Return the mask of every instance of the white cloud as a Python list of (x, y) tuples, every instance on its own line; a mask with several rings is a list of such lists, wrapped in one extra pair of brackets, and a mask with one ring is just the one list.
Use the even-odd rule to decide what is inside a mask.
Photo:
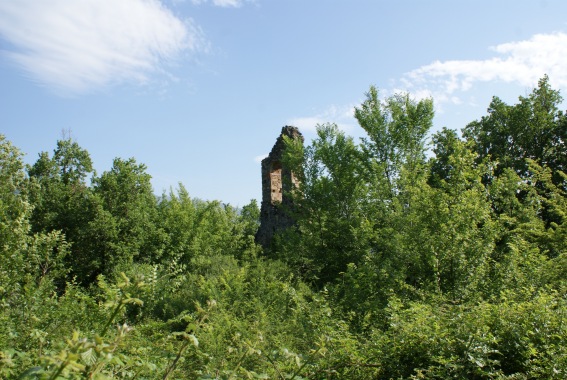
[(241, 5), (241, 1), (237, 0), (213, 0), (213, 4), (217, 6), (226, 7), (238, 7)]
[[(495, 54), (492, 58), (481, 60), (461, 60), (437, 61), (408, 72), (390, 88), (380, 89), (382, 99), (395, 94), (408, 92), (413, 99), (419, 100), (433, 97), (437, 112), (443, 113), (446, 105), (460, 105), (464, 103), (461, 97), (464, 93), (473, 89), (475, 85), (481, 82), (490, 82), (497, 81), (516, 84), (527, 87), (537, 86), (537, 81), (547, 73), (554, 88), (567, 88), (567, 33), (554, 33), (552, 34), (537, 34), (526, 40), (501, 44), (490, 48)], [(344, 131), (353, 132), (353, 125), (357, 124), (353, 116), (353, 106), (338, 107), (332, 106), (326, 110), (310, 116), (289, 119), (288, 124), (296, 126), (304, 133), (314, 133), (316, 125), (334, 121)], [(470, 94), (466, 101), (470, 105), (476, 105), (475, 96)]]
[[(214, 6), (225, 7), (231, 7), (236, 8), (242, 6), (244, 2), (250, 2), (255, 0), (213, 0), (211, 1)], [(198, 5), (209, 2), (209, 0), (191, 0), (193, 4)]]
[(322, 124), (328, 122), (328, 120), (324, 120), (322, 117), (316, 116), (309, 117), (301, 117), (290, 119), (286, 124), (294, 126), (300, 129), (304, 133), (310, 133), (314, 132), (318, 124)]
[(343, 106), (339, 107), (333, 105), (323, 111), (311, 116), (293, 118), (287, 121), (287, 124), (299, 128), (304, 133), (314, 133), (318, 124), (331, 123), (335, 123), (342, 131), (349, 131), (353, 129), (353, 125), (356, 124), (353, 116), (354, 114), (354, 106)]
[(10, 44), (2, 53), (39, 83), (57, 92), (67, 94), (83, 93), (109, 85), (126, 82), (140, 84), (151, 82), (152, 75), (160, 74), (171, 81), (171, 76), (167, 71), (167, 65), (173, 63), (185, 53), (203, 49), (207, 46), (198, 27), (189, 20), (180, 20), (158, 0), (40, 0), (0, 1), (0, 36)]
[(268, 157), (268, 154), (264, 154), (260, 155), (254, 157), (254, 162), (258, 163), (262, 163), (261, 162), (264, 158)]
[(543, 75), (548, 74), (552, 85), (556, 87), (567, 87), (567, 71), (565, 67), (567, 60), (567, 33), (554, 33), (552, 34), (537, 34), (526, 40), (501, 44), (490, 48), (498, 55), (485, 60), (465, 60), (437, 61), (405, 74), (401, 81), (402, 85), (413, 94), (417, 92), (427, 92), (434, 97), (436, 103), (460, 103), (460, 98), (455, 94), (470, 90), (477, 82), (499, 81), (533, 87)]

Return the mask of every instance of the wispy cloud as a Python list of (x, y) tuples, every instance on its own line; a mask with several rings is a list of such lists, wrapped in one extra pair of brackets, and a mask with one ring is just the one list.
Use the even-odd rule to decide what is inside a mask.
[[(464, 103), (463, 96), (467, 91), (472, 91), (477, 84), (484, 82), (498, 82), (511, 83), (527, 87), (537, 86), (537, 81), (547, 73), (554, 88), (567, 88), (567, 33), (553, 33), (551, 34), (537, 34), (526, 40), (506, 43), (488, 48), (495, 53), (493, 57), (483, 60), (460, 60), (438, 61), (415, 69), (405, 74), (399, 79), (393, 81), (392, 86), (380, 89), (381, 98), (401, 93), (409, 93), (414, 100), (433, 98), (438, 112), (443, 112), (445, 105), (460, 105)], [(292, 118), (286, 123), (298, 127), (303, 133), (314, 134), (316, 125), (330, 122), (337, 123), (341, 129), (352, 132), (357, 123), (353, 116), (354, 106), (332, 106), (325, 110), (309, 116)], [(467, 98), (467, 104), (472, 105), (469, 101), (474, 101), (474, 96)]]
[(236, 8), (241, 6), (246, 2), (252, 2), (255, 0), (191, 0), (192, 3), (198, 5), (209, 2), (213, 4), (214, 6), (225, 7), (231, 7)]
[(544, 74), (548, 74), (552, 85), (559, 87), (567, 87), (567, 71), (565, 67), (567, 60), (567, 33), (553, 33), (551, 34), (537, 34), (526, 40), (501, 44), (490, 48), (496, 54), (491, 58), (483, 60), (461, 60), (439, 61), (420, 67), (405, 74), (400, 82), (402, 86), (413, 94), (435, 97), (436, 103), (443, 102), (457, 103), (461, 101), (458, 94), (472, 89), (476, 83), (482, 82), (497, 81), (509, 83), (516, 83), (523, 86), (534, 86)]
[(0, 36), (9, 43), (1, 52), (36, 81), (56, 92), (66, 94), (84, 93), (106, 86), (121, 83), (144, 84), (150, 82), (156, 74), (171, 81), (172, 76), (168, 71), (168, 65), (176, 61), (185, 54), (205, 49), (206, 43), (201, 31), (191, 20), (181, 20), (160, 2), (156, 0), (41, 0), (0, 1)]
[(336, 106), (332, 105), (323, 111), (311, 116), (298, 117), (287, 120), (287, 125), (292, 125), (300, 129), (304, 133), (314, 133), (317, 125), (327, 123), (335, 123), (341, 129), (345, 131), (350, 131), (356, 123), (353, 117), (354, 113), (354, 106)]
[(254, 162), (258, 163), (262, 163), (261, 162), (264, 158), (268, 157), (268, 154), (264, 154), (260, 155), (254, 157)]

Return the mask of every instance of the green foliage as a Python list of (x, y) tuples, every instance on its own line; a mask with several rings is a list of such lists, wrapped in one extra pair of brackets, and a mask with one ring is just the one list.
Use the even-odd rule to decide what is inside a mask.
[(167, 237), (168, 244), (164, 249), (164, 260), (174, 260), (188, 263), (197, 256), (202, 255), (206, 256), (224, 254), (240, 258), (253, 257), (257, 254), (258, 248), (252, 240), (258, 226), (259, 209), (254, 201), (244, 207), (240, 215), (237, 210), (229, 205), (224, 205), (216, 201), (204, 201), (196, 199), (192, 199), (186, 189), (181, 184), (176, 195), (172, 190), (168, 195), (164, 195), (160, 198), (158, 207), (161, 226)]
[(0, 379), (242, 379), (524, 379), (532, 378), (563, 379), (567, 377), (567, 253), (565, 149), (566, 116), (556, 108), (561, 98), (544, 77), (530, 95), (511, 107), (494, 97), (487, 116), (466, 126), (463, 141), (454, 130), (443, 129), (432, 136), (433, 152), (426, 160), (426, 139), (434, 117), (432, 100), (413, 101), (407, 93), (380, 100), (374, 86), (354, 113), (366, 135), (358, 144), (333, 124), (319, 125), (316, 138), (307, 147), (288, 139), (284, 165), (293, 171), (299, 187), (289, 186), (295, 225), (279, 235), (271, 251), (263, 256), (254, 241), (260, 214), (255, 200), (239, 210), (221, 202), (192, 199), (184, 186), (156, 198), (144, 164), (116, 158), (111, 169), (86, 181), (93, 168), (88, 152), (71, 139), (59, 141), (52, 157), (43, 152), (25, 174), (20, 152), (0, 135)]
[(549, 78), (546, 76), (539, 81), (538, 85), (528, 97), (519, 97), (519, 103), (512, 106), (506, 104), (497, 97), (493, 98), (488, 109), (488, 116), (483, 116), (481, 120), (470, 123), (464, 130), (464, 136), (473, 142), (480, 159), (489, 157), (496, 163), (497, 175), (505, 168), (511, 168), (523, 177), (528, 173), (528, 164), (526, 160), (530, 159), (550, 168), (554, 171), (563, 171), (567, 169), (567, 155), (565, 121), (565, 115), (557, 109), (562, 100), (559, 91), (551, 89), (549, 82)]
[(536, 295), (530, 301), (519, 301), (507, 298), (509, 292), (503, 295), (503, 301), (498, 304), (484, 302), (468, 305), (447, 304), (440, 300), (434, 305), (422, 303), (411, 303), (404, 305), (394, 298), (387, 309), (389, 326), (386, 331), (374, 331), (370, 339), (371, 356), (381, 367), (378, 379), (401, 378), (418, 378), (436, 379), (459, 378), (475, 379), (542, 378), (559, 379), (565, 376), (566, 367), (564, 347), (561, 343), (566, 339), (564, 321), (566, 311), (564, 301), (557, 298), (553, 293)]
[(292, 171), (302, 173), (299, 177), (300, 186), (294, 194), (294, 202), (297, 206), (295, 213), (298, 229), (289, 231), (287, 236), (282, 236), (281, 251), (279, 257), (297, 267), (309, 281), (323, 284), (335, 278), (341, 272), (345, 270), (348, 263), (359, 261), (366, 245), (365, 236), (360, 234), (364, 216), (361, 206), (361, 201), (365, 194), (364, 184), (360, 178), (359, 152), (352, 138), (345, 136), (334, 124), (319, 126), (317, 130), (318, 136), (312, 145), (299, 152), (304, 157), (300, 160), (292, 155), (286, 159), (291, 163), (294, 159), (296, 165), (302, 165), (302, 170), (296, 168)]
[(30, 228), (29, 219), (32, 208), (25, 194), (25, 178), (20, 151), (7, 141), (4, 136), (0, 134), (0, 255), (1, 259), (0, 274), (0, 293), (3, 297), (9, 294), (11, 290), (18, 286), (26, 267), (25, 252)]
[[(100, 199), (106, 215), (101, 215), (104, 223), (112, 227), (111, 233), (106, 235), (113, 238), (108, 244), (110, 250), (105, 253), (105, 258), (109, 263), (110, 268), (127, 268), (133, 261), (154, 262), (162, 255), (165, 234), (157, 223), (157, 201), (150, 182), (151, 176), (146, 173), (146, 165), (137, 163), (133, 158), (126, 160), (116, 158), (111, 169), (93, 180), (94, 192)], [(109, 269), (103, 273), (112, 273)], [(103, 223), (98, 223), (99, 227)]]
[(86, 284), (92, 282), (99, 270), (99, 266), (95, 265), (92, 259), (94, 252), (90, 244), (91, 240), (89, 224), (96, 216), (98, 209), (96, 200), (86, 182), (86, 175), (92, 171), (92, 163), (88, 152), (80, 147), (77, 142), (69, 139), (56, 142), (57, 146), (52, 157), (46, 152), (41, 153), (35, 164), (27, 168), (29, 178), (26, 192), (34, 208), (30, 219), (32, 231), (36, 233), (62, 233), (69, 244), (69, 254), (64, 257), (65, 264), (70, 276), (58, 280), (61, 285), (75, 275)]
[[(81, 337), (81, 331), (73, 330), (71, 338), (65, 340), (65, 344), (55, 343), (50, 347), (46, 347), (44, 351), (38, 353), (39, 363), (25, 370), (20, 377), (25, 378), (55, 379), (62, 378), (70, 379), (89, 378), (97, 379), (118, 378), (130, 378), (135, 372), (139, 372), (145, 367), (151, 367), (131, 359), (120, 352), (123, 341), (132, 328), (125, 324), (119, 325), (113, 335), (109, 334), (111, 324), (122, 317), (126, 304), (141, 304), (141, 301), (129, 296), (129, 288), (142, 286), (141, 282), (133, 285), (127, 277), (123, 276), (122, 281), (115, 286), (108, 285), (103, 278), (99, 278), (99, 285), (106, 297), (106, 301), (99, 307), (109, 311), (100, 314), (108, 319), (101, 326), (99, 331), (91, 337)], [(48, 333), (40, 334), (40, 336), (46, 337)], [(136, 363), (136, 370), (130, 368)]]
[(355, 116), (359, 124), (369, 137), (362, 139), (362, 149), (365, 156), (363, 162), (367, 170), (367, 181), (374, 182), (375, 196), (379, 199), (390, 199), (399, 189), (397, 182), (404, 166), (409, 174), (417, 170), (419, 165), (425, 159), (425, 137), (431, 127), (434, 114), (432, 100), (428, 99), (417, 102), (412, 99), (409, 94), (397, 94), (388, 98), (383, 103), (379, 98), (377, 88), (371, 86), (366, 99), (359, 108), (355, 108)]

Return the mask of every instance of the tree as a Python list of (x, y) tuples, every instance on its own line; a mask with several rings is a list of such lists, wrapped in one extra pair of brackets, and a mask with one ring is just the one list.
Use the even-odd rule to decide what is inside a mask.
[(433, 102), (430, 98), (417, 102), (411, 98), (409, 94), (397, 94), (388, 98), (383, 103), (379, 98), (377, 88), (371, 86), (366, 99), (359, 108), (355, 108), (355, 117), (368, 136), (362, 139), (362, 148), (366, 156), (363, 161), (367, 167), (369, 183), (373, 177), (385, 183), (379, 186), (387, 192), (383, 196), (391, 198), (399, 189), (397, 182), (403, 166), (410, 173), (416, 171), (425, 158), (425, 138), (432, 125), (432, 120), (434, 115)]
[[(479, 289), (486, 289), (490, 258), (494, 245), (495, 231), (490, 200), (482, 180), (487, 174), (489, 167), (483, 164), (476, 164), (477, 154), (468, 148), (466, 143), (457, 138), (454, 131), (444, 129), (433, 136), (435, 157), (430, 160), (430, 178), (424, 177), (412, 192), (416, 197), (413, 203), (413, 210), (406, 220), (402, 238), (409, 244), (407, 252), (420, 252), (426, 268), (423, 285), (430, 286), (430, 291), (444, 295), (453, 300), (483, 298)], [(431, 277), (426, 277), (429, 272)]]
[(432, 186), (437, 187), (441, 186), (443, 181), (450, 180), (451, 177), (455, 168), (451, 161), (455, 158), (455, 153), (458, 149), (458, 147), (462, 145), (456, 131), (445, 128), (444, 127), (440, 132), (436, 133), (432, 138), (434, 158), (430, 160), (430, 172), (428, 182)]
[(256, 234), (260, 225), (260, 209), (255, 199), (252, 199), (247, 205), (243, 206), (234, 224), (234, 235), (237, 237), (238, 241), (237, 247), (235, 251), (235, 256), (240, 259), (249, 259), (257, 256), (260, 249), (260, 247), (256, 244), (255, 239)]
[(500, 287), (540, 286), (542, 282), (541, 268), (545, 266), (548, 258), (556, 258), (563, 250), (557, 243), (557, 237), (562, 235), (564, 217), (560, 205), (564, 204), (566, 184), (564, 171), (567, 167), (566, 115), (557, 109), (562, 100), (559, 91), (551, 89), (548, 76), (544, 76), (528, 97), (520, 97), (516, 105), (508, 105), (495, 96), (488, 109), (488, 115), (467, 125), (463, 133), (469, 144), (478, 154), (477, 162), (488, 162), (495, 170), (484, 179), (489, 193), (499, 235), (493, 255), (494, 268), (492, 278), (500, 283)]
[(62, 181), (65, 185), (74, 184), (84, 184), (87, 175), (93, 171), (92, 162), (89, 153), (84, 149), (79, 146), (77, 142), (71, 139), (57, 141), (57, 148), (55, 149), (53, 159), (59, 169)]
[(290, 194), (294, 200), (295, 210), (291, 210), (297, 223), (296, 228), (290, 228), (287, 234), (280, 239), (281, 244), (278, 256), (287, 261), (297, 268), (312, 282), (321, 285), (336, 278), (340, 272), (346, 270), (348, 263), (358, 262), (367, 244), (364, 236), (359, 236), (364, 218), (361, 207), (365, 194), (365, 184), (362, 179), (359, 159), (360, 153), (352, 138), (348, 137), (333, 124), (326, 124), (317, 126), (317, 137), (309, 147), (304, 148), (287, 140), (286, 165), (298, 177), (299, 187)]
[(488, 157), (496, 163), (496, 177), (506, 168), (511, 168), (522, 177), (527, 176), (529, 171), (527, 159), (535, 160), (539, 165), (549, 167), (554, 171), (564, 171), (567, 167), (567, 145), (566, 115), (557, 109), (562, 100), (559, 91), (553, 90), (550, 86), (548, 77), (544, 76), (528, 97), (519, 97), (519, 103), (512, 105), (507, 104), (497, 97), (493, 97), (488, 109), (488, 115), (467, 125), (463, 132), (465, 138), (473, 143), (474, 148), (481, 160)]
[(30, 197), (34, 207), (32, 218), (33, 231), (48, 231), (61, 230), (72, 241), (89, 220), (91, 205), (92, 195), (86, 181), (87, 174), (92, 172), (92, 164), (89, 153), (80, 147), (77, 142), (69, 139), (58, 142), (52, 158), (47, 152), (42, 152), (34, 165), (28, 167), (28, 174), (32, 183), (30, 190)]
[(240, 212), (240, 221), (243, 226), (243, 234), (246, 236), (255, 236), (260, 224), (260, 210), (256, 200), (252, 199), (249, 204), (243, 206)]
[[(85, 180), (87, 175), (93, 171), (92, 163), (89, 153), (79, 146), (77, 142), (71, 139), (59, 140), (51, 158), (47, 152), (40, 153), (38, 160), (32, 165), (27, 168), (29, 179), (28, 193), (30, 200), (34, 207), (31, 217), (32, 232), (49, 234), (58, 231), (64, 234), (65, 239), (70, 245), (70, 253), (64, 258), (71, 278), (76, 276), (79, 282), (86, 284), (91, 282), (98, 273), (98, 266), (92, 264), (97, 261), (98, 252), (93, 248), (93, 241), (89, 233), (89, 224), (96, 218), (99, 211), (98, 202)], [(61, 279), (61, 287), (65, 279)]]
[(138, 164), (134, 158), (126, 160), (116, 158), (111, 169), (100, 176), (93, 179), (93, 192), (100, 200), (103, 212), (99, 212), (97, 222), (98, 230), (104, 234), (104, 224), (112, 225), (112, 231), (107, 235), (106, 248), (102, 254), (106, 261), (103, 273), (111, 273), (115, 268), (137, 261), (152, 263), (159, 259), (163, 251), (164, 233), (157, 223), (158, 212), (157, 207), (157, 200), (150, 181), (152, 177), (147, 173), (145, 164)]
[(205, 201), (191, 198), (185, 187), (181, 183), (176, 193), (172, 189), (168, 195), (163, 195), (159, 200), (159, 222), (167, 237), (167, 242), (162, 261), (167, 262), (177, 261), (186, 267), (196, 260), (203, 257), (217, 257), (221, 255), (231, 256), (241, 259), (249, 259), (256, 256), (258, 250), (254, 242), (254, 236), (259, 224), (259, 208), (254, 200), (240, 211), (228, 205), (224, 205), (217, 201)]
[(29, 219), (32, 209), (26, 195), (26, 182), (23, 168), (22, 155), (19, 150), (15, 147), (0, 134), (0, 285), (0, 297), (4, 298), (10, 292), (16, 290), (18, 282), (23, 278), (26, 271), (27, 263), (25, 255), (25, 248), (27, 244), (27, 236), (30, 228)]

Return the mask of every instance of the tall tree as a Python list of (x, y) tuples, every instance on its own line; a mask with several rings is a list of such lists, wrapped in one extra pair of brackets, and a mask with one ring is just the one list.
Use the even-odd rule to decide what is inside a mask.
[(21, 279), (26, 265), (26, 260), (24, 252), (27, 241), (27, 236), (30, 227), (29, 218), (32, 208), (26, 196), (26, 190), (25, 175), (20, 151), (16, 148), (0, 134), (0, 285), (0, 297), (4, 298), (5, 294), (16, 288), (15, 284)]
[(32, 218), (33, 227), (35, 231), (44, 231), (61, 230), (72, 240), (84, 225), (90, 214), (88, 210), (89, 206), (90, 190), (86, 182), (86, 177), (93, 169), (89, 153), (78, 145), (76, 141), (70, 139), (57, 142), (57, 146), (52, 157), (46, 152), (41, 152), (38, 159), (32, 166), (28, 167), (28, 173), (32, 182), (37, 185), (29, 194), (35, 207)]
[(105, 252), (110, 265), (106, 270), (107, 272), (120, 265), (125, 265), (135, 260), (146, 262), (154, 262), (161, 256), (163, 249), (164, 236), (163, 232), (157, 224), (157, 200), (150, 181), (152, 177), (147, 173), (145, 164), (138, 164), (135, 159), (131, 158), (127, 160), (116, 158), (111, 169), (100, 176), (93, 179), (93, 190), (102, 203), (102, 207), (105, 212), (103, 219), (111, 221), (115, 231), (112, 236), (112, 240), (107, 242), (110, 252)]
[(158, 214), (159, 225), (163, 230), (166, 242), (161, 260), (162, 264), (176, 273), (186, 273), (186, 269), (192, 269), (206, 262), (221, 260), (221, 256), (227, 257), (233, 257), (243, 261), (250, 260), (257, 256), (259, 248), (255, 243), (254, 236), (259, 224), (259, 208), (254, 200), (240, 211), (230, 205), (221, 203), (217, 201), (205, 201), (189, 197), (188, 190), (180, 183), (177, 191), (170, 190), (168, 194), (163, 194), (158, 201)]
[(372, 85), (365, 100), (359, 108), (355, 108), (355, 117), (368, 136), (362, 139), (362, 148), (366, 155), (365, 161), (368, 171), (368, 178), (376, 178), (380, 181), (385, 181), (387, 193), (385, 195), (391, 197), (399, 190), (397, 181), (403, 167), (410, 172), (416, 171), (425, 158), (425, 139), (431, 126), (434, 114), (433, 103), (431, 99), (427, 99), (417, 102), (411, 98), (409, 94), (397, 94), (388, 98), (384, 101), (380, 100), (378, 90)]
[(364, 218), (361, 207), (365, 194), (365, 185), (362, 178), (359, 158), (360, 152), (352, 138), (348, 137), (333, 124), (325, 124), (317, 127), (317, 138), (306, 148), (287, 140), (286, 164), (299, 178), (299, 188), (290, 195), (294, 197), (296, 229), (290, 229), (287, 235), (281, 239), (282, 245), (280, 254), (283, 259), (291, 262), (302, 271), (309, 280), (319, 284), (323, 284), (336, 278), (338, 274), (346, 269), (348, 263), (359, 261), (366, 244), (363, 237), (358, 235)]
[(89, 223), (96, 218), (98, 210), (97, 201), (86, 181), (88, 174), (93, 172), (92, 162), (89, 153), (72, 139), (58, 141), (52, 156), (45, 152), (40, 153), (38, 160), (32, 165), (27, 168), (29, 179), (29, 197), (34, 207), (31, 217), (32, 231), (36, 233), (50, 233), (58, 230), (64, 234), (66, 241), (70, 243), (70, 254), (66, 256), (65, 260), (71, 276), (76, 276), (79, 282), (88, 283), (94, 279), (88, 274), (96, 270), (97, 266), (91, 265), (98, 252), (93, 252), (92, 241), (89, 235)]
[(494, 96), (488, 108), (488, 115), (469, 124), (463, 131), (465, 138), (473, 142), (475, 149), (479, 155), (480, 160), (488, 157), (496, 163), (495, 175), (499, 175), (505, 168), (511, 168), (522, 177), (527, 177), (529, 169), (527, 159), (535, 160), (539, 165), (550, 167), (554, 171), (560, 170), (565, 171), (567, 167), (567, 142), (566, 115), (558, 109), (562, 99), (560, 92), (551, 88), (548, 77), (544, 76), (528, 97), (519, 97), (519, 103), (510, 106)]

